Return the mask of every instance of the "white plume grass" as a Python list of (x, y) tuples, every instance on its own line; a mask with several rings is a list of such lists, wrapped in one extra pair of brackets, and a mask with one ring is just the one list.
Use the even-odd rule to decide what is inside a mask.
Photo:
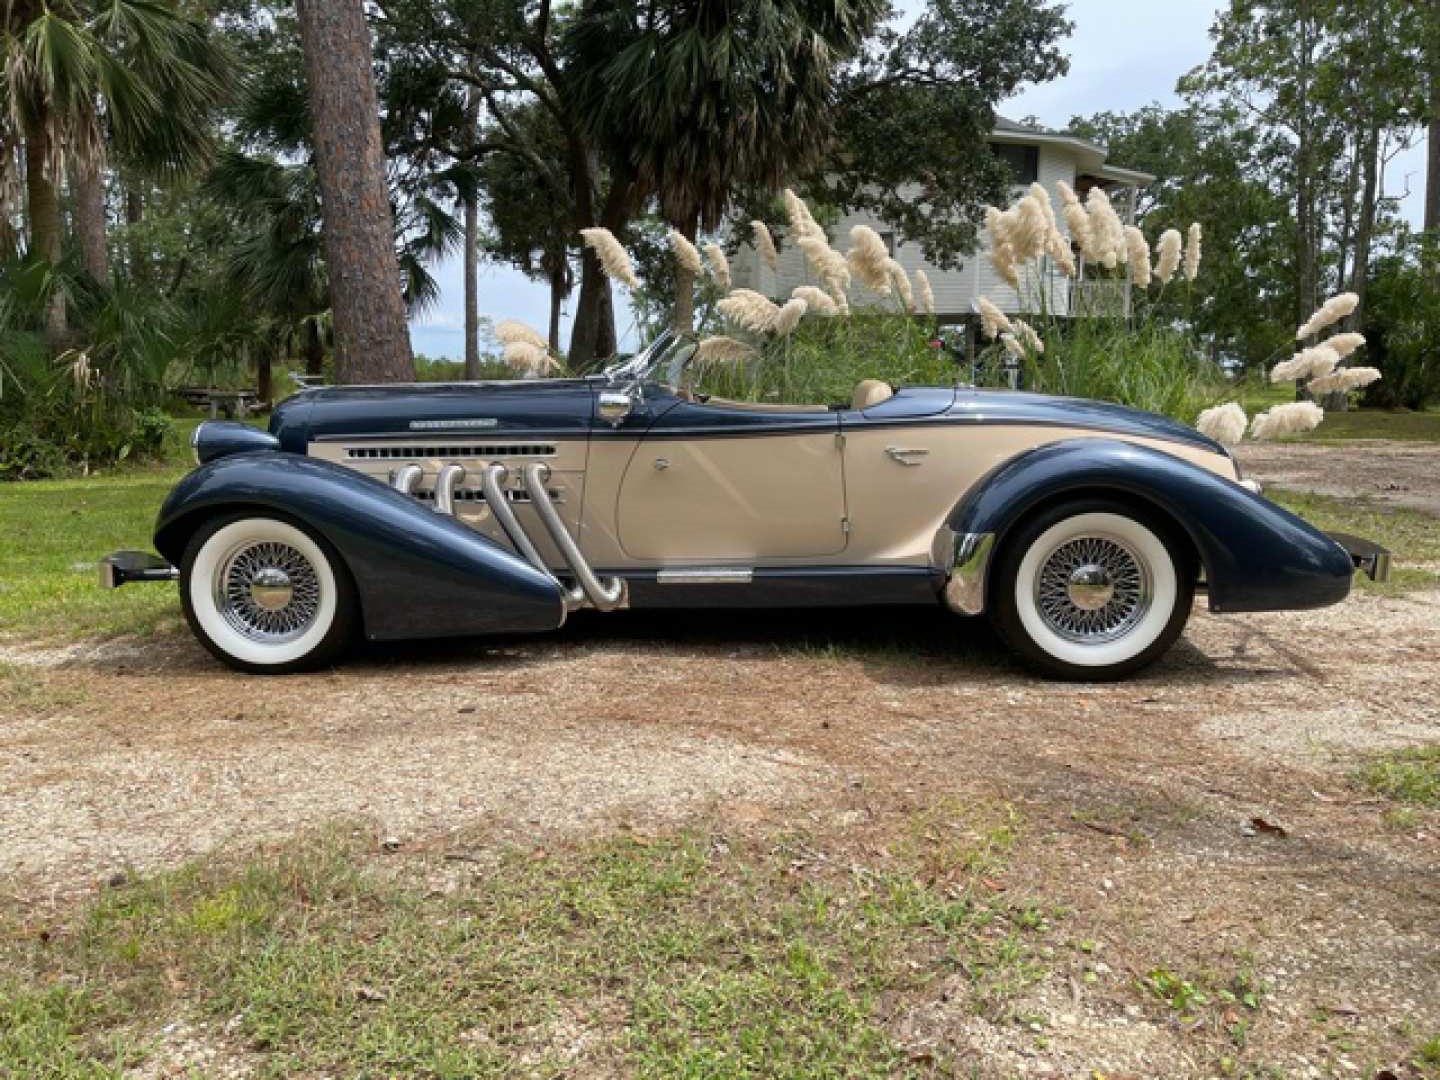
[(494, 331), (495, 338), (503, 345), (524, 342), (543, 350), (548, 348), (548, 341), (537, 331), (522, 321), (506, 318), (495, 326)]
[(772, 271), (778, 271), (778, 263), (779, 255), (773, 238), (765, 222), (758, 220), (752, 220), (751, 225), (753, 241), (757, 251)]
[(856, 225), (850, 231), (851, 247), (846, 256), (846, 261), (852, 275), (866, 287), (881, 295), (889, 295), (892, 289), (892, 280), (888, 265), (890, 257), (884, 241), (875, 230), (863, 225)]
[(934, 291), (927, 275), (923, 269), (917, 268), (914, 272), (914, 286), (919, 298), (919, 306), (922, 313), (929, 315), (934, 315), (936, 310)]
[(1292, 402), (1275, 406), (1255, 417), (1251, 423), (1250, 433), (1252, 438), (1262, 441), (1268, 441), (1287, 435), (1301, 433), (1312, 430), (1320, 424), (1324, 416), (1324, 410), (1313, 402)]
[(1194, 282), (1198, 274), (1202, 253), (1202, 227), (1197, 221), (1189, 225), (1187, 242), (1184, 255), (1184, 276), (1188, 282)]
[(1273, 384), (1296, 380), (1322, 378), (1334, 371), (1341, 359), (1337, 352), (1326, 343), (1302, 350), (1289, 360), (1277, 363), (1271, 371), (1270, 379)]
[(1017, 318), (1012, 321), (1016, 331), (1016, 336), (1031, 350), (1037, 354), (1043, 354), (1045, 350), (1045, 344), (1036, 331), (1028, 322)]
[(772, 323), (771, 329), (777, 336), (784, 337), (789, 336), (797, 327), (806, 313), (808, 306), (805, 300), (798, 298), (792, 298), (780, 307)]
[(1195, 426), (1198, 431), (1226, 447), (1232, 447), (1240, 443), (1249, 424), (1245, 411), (1238, 403), (1228, 402), (1222, 405), (1206, 409), (1200, 413)]
[(1014, 335), (1015, 329), (1008, 317), (991, 301), (987, 298), (982, 297), (978, 301), (977, 305), (981, 319), (982, 331), (987, 338), (994, 340), (1003, 333)]
[(703, 365), (740, 363), (754, 356), (757, 352), (754, 348), (734, 338), (722, 335), (714, 335), (699, 341), (695, 356), (696, 362)]
[(834, 299), (822, 289), (811, 285), (801, 285), (792, 290), (791, 298), (804, 300), (808, 311), (818, 316), (829, 317), (839, 313), (839, 309)]
[(1182, 260), (1183, 240), (1178, 230), (1168, 229), (1162, 234), (1158, 246), (1158, 254), (1154, 274), (1162, 285), (1168, 285), (1172, 279)]
[(1369, 385), (1382, 377), (1381, 371), (1373, 367), (1353, 367), (1338, 370), (1310, 381), (1307, 386), (1310, 392), (1317, 395), (1339, 392), (1349, 392)]
[(1349, 292), (1336, 295), (1327, 300), (1297, 331), (1296, 340), (1301, 341), (1313, 336), (1337, 322), (1347, 317), (1355, 311), (1359, 303), (1359, 298), (1355, 293)]
[(580, 234), (587, 246), (594, 250), (606, 275), (632, 289), (638, 289), (640, 284), (629, 255), (624, 248), (609, 230), (599, 227), (580, 229)]
[(1333, 349), (1342, 360), (1350, 356), (1360, 348), (1366, 345), (1366, 340), (1363, 334), (1356, 332), (1344, 332), (1325, 339), (1324, 344)]
[(781, 309), (767, 298), (752, 290), (741, 288), (734, 290), (718, 302), (717, 308), (727, 319), (741, 328), (757, 334), (765, 334), (773, 329)]
[(697, 278), (704, 271), (700, 253), (691, 241), (680, 232), (672, 227), (668, 234), (668, 239), (677, 263), (682, 268)]
[(503, 361), (514, 370), (528, 376), (539, 376), (558, 368), (558, 363), (543, 346), (539, 346), (528, 340), (515, 340), (505, 344), (502, 353)]
[(1152, 276), (1150, 247), (1142, 231), (1136, 226), (1126, 226), (1124, 233), (1126, 240), (1129, 267), (1131, 271), (1133, 284), (1140, 289), (1149, 288)]
[(889, 257), (886, 261), (886, 268), (888, 272), (892, 289), (898, 295), (905, 310), (912, 313), (915, 309), (914, 293), (908, 274), (897, 260)]
[(717, 243), (708, 242), (703, 245), (704, 256), (709, 264), (713, 276), (721, 289), (728, 292), (732, 287), (732, 278), (728, 260), (723, 250)]

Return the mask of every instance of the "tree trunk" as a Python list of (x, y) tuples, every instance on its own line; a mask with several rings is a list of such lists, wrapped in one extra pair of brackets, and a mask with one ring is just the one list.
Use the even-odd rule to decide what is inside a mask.
[(325, 354), (324, 344), (317, 321), (313, 318), (305, 321), (305, 366), (307, 376), (318, 377), (322, 376)]
[[(468, 381), (478, 380), (480, 367), (478, 291), (479, 227), (479, 206), (478, 191), (472, 190), (464, 200), (464, 228), (463, 247), (464, 269), (464, 332), (465, 340), (464, 363), (464, 378)], [(473, 149), (477, 136), (480, 96), (478, 90), (472, 88), (466, 110), (464, 148)]]
[(563, 304), (571, 289), (569, 269), (563, 256), (557, 260), (552, 260), (549, 271), (550, 303), (548, 334), (549, 349), (556, 356), (560, 355), (560, 327)]
[(82, 263), (87, 273), (97, 282), (102, 284), (108, 281), (106, 198), (104, 177), (97, 163), (90, 161), (78, 161), (75, 167), (74, 179), (75, 209), (75, 229), (79, 243)]
[[(24, 148), (30, 257), (54, 267), (60, 263), (62, 255), (62, 223), (56, 187), (48, 173), (50, 150), (46, 119), (42, 111), (26, 134)], [(63, 295), (56, 291), (48, 303), (46, 313), (46, 339), (53, 349), (61, 348), (67, 333), (67, 314)]]
[[(617, 349), (611, 286), (593, 252), (586, 246), (582, 251), (580, 289), (572, 331), (568, 356), (571, 371), (578, 373), (597, 366), (597, 361), (612, 356)], [(628, 221), (631, 192), (631, 177), (618, 172), (611, 179), (610, 189), (598, 223), (612, 232), (619, 232)], [(577, 151), (572, 153), (572, 180), (576, 209), (576, 228), (583, 228), (595, 224), (590, 173)]]
[[(132, 232), (128, 239), (126, 254), (130, 276), (133, 281), (143, 283), (150, 278), (150, 253), (144, 246), (139, 237)], [(126, 226), (132, 229), (144, 220), (144, 195), (138, 188), (126, 185), (124, 195), (124, 214)]]
[(259, 348), (256, 361), (257, 396), (260, 402), (268, 405), (272, 402), (273, 392), (273, 366), (271, 346), (263, 343)]
[[(693, 329), (694, 313), (695, 273), (677, 261), (674, 275), (675, 299), (671, 323), (672, 329), (678, 333), (687, 333)], [(695, 240), (697, 231), (694, 217), (687, 221), (673, 226), (693, 244)]]
[(296, 0), (312, 114), (312, 138), (321, 194), (323, 235), (335, 329), (337, 381), (344, 383), (412, 381), (415, 371), (394, 244), (394, 222), (388, 195), (372, 65), (371, 38), (361, 0)]

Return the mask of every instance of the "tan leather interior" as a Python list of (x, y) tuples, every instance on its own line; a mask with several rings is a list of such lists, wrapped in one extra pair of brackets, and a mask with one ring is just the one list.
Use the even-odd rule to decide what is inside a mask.
[(894, 396), (894, 389), (889, 384), (879, 380), (867, 379), (858, 383), (852, 394), (851, 409), (857, 411), (866, 409), (882, 403)]

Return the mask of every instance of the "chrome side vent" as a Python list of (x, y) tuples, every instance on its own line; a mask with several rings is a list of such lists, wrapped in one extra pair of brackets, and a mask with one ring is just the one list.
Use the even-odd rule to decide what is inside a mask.
[[(481, 489), (457, 488), (452, 492), (452, 498), (456, 503), (465, 502), (483, 503), (487, 501), (485, 494)], [(514, 504), (529, 504), (532, 500), (528, 491), (511, 489), (505, 492), (508, 501)], [(412, 492), (413, 497), (420, 501), (430, 501), (435, 499), (435, 491), (431, 489), (420, 489)], [(552, 501), (558, 504), (564, 504), (565, 500), (562, 491), (551, 489), (549, 493)]]
[(557, 451), (555, 444), (537, 444), (466, 445), (353, 446), (345, 449), (348, 460), (359, 460), (433, 458), (476, 458), (553, 457)]

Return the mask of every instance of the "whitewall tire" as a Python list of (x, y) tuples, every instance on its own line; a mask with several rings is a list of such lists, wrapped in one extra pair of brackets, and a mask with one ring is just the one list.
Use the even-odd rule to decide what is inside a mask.
[(1052, 677), (1080, 680), (1117, 679), (1144, 667), (1168, 650), (1182, 631), (1192, 606), (1196, 574), (1194, 555), (1187, 539), (1144, 513), (1123, 504), (1088, 499), (1053, 507), (1021, 525), (1003, 541), (990, 591), (993, 617), (1002, 635), (1033, 667)]
[(202, 526), (190, 540), (182, 561), (180, 584), (186, 619), (202, 643), (226, 664), (246, 672), (279, 674), (321, 666), (335, 657), (348, 644), (357, 620), (354, 590), (346, 568), (328, 544), (299, 525), (277, 517), (248, 512), (215, 519)]

